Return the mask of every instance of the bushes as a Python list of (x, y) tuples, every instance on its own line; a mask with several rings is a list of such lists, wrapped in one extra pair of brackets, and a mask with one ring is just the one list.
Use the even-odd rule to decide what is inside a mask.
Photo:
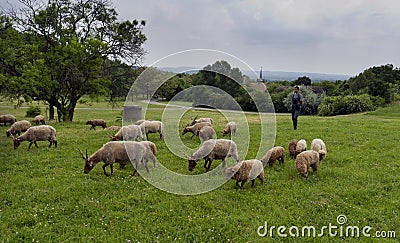
[(26, 117), (34, 117), (41, 114), (41, 110), (40, 107), (36, 106), (30, 106), (26, 112), (25, 118)]
[(319, 107), (318, 110), (318, 115), (323, 116), (342, 115), (354, 113), (374, 110), (378, 106), (382, 104), (383, 100), (376, 97), (373, 97), (367, 94), (361, 95), (338, 96), (334, 97), (326, 97)]
[[(300, 88), (300, 92), (303, 96), (303, 100), (301, 114), (306, 115), (313, 115), (317, 114), (320, 103), (324, 100), (325, 96), (325, 94), (315, 94), (311, 89), (307, 87), (301, 86)], [(288, 111), (291, 112), (292, 98), (292, 93), (289, 93), (286, 97), (284, 101), (284, 104)]]

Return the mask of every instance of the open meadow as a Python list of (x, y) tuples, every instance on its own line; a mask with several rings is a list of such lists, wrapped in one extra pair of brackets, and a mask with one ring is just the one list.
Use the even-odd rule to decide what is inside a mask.
[[(39, 148), (33, 147), (27, 152), (28, 142), (24, 142), (17, 150), (13, 149), (12, 139), (5, 136), (9, 126), (0, 125), (0, 242), (171, 242), (264, 242), (271, 239), (288, 240), (278, 235), (277, 227), (282, 226), (287, 227), (285, 232), (290, 241), (306, 240), (310, 241), (369, 240), (382, 235), (400, 238), (400, 163), (399, 159), (400, 117), (400, 105), (382, 108), (374, 112), (345, 116), (328, 117), (300, 116), (298, 130), (293, 132), (291, 118), (287, 115), (276, 115), (276, 144), (286, 149), (285, 165), (276, 164), (272, 167), (265, 167), (266, 180), (263, 186), (257, 179), (253, 189), (248, 181), (242, 189), (237, 188), (233, 180), (210, 192), (192, 196), (170, 194), (151, 185), (139, 175), (131, 177), (133, 167), (129, 165), (122, 169), (114, 165), (114, 174), (109, 177), (104, 175), (100, 163), (88, 174), (83, 173), (84, 162), (78, 151), (87, 149), (90, 155), (108, 141), (115, 131), (89, 130), (90, 126), (85, 124), (86, 119), (103, 118), (109, 125), (122, 125), (116, 119), (121, 116), (121, 110), (112, 110), (95, 104), (91, 107), (76, 109), (74, 121), (64, 123), (50, 122), (57, 130), (58, 148), (48, 148), (48, 142), (38, 142)], [(298, 174), (286, 148), (292, 138), (306, 139), (309, 147), (313, 138), (324, 139), (328, 151), (326, 159), (321, 163), (317, 174), (310, 173), (308, 180), (303, 180)], [(186, 160), (169, 152), (164, 142), (155, 134), (150, 134), (149, 139), (157, 145), (159, 159), (165, 166), (178, 173), (189, 174)], [(215, 128), (219, 139), (226, 120), (215, 111), (190, 111), (185, 114), (180, 125), (187, 123), (190, 116), (198, 114), (202, 117), (211, 117), (215, 119)], [(252, 142), (256, 141), (260, 134), (258, 117), (253, 114), (247, 114)], [(0, 114), (14, 114), (18, 120), (24, 119), (26, 108), (0, 107)], [(154, 105), (147, 113), (146, 119), (160, 119), (163, 110)], [(346, 237), (345, 229), (348, 225), (360, 227), (359, 237)], [(316, 236), (301, 236), (301, 229), (305, 226), (313, 226), (316, 230)], [(197, 137), (191, 140), (188, 134), (183, 139), (183, 143), (190, 147), (197, 147), (200, 143)], [(257, 144), (250, 143), (247, 159), (255, 158)], [(288, 229), (293, 226), (300, 228), (298, 237), (291, 236)], [(203, 159), (194, 170), (194, 174), (204, 173)], [(329, 236), (328, 225), (337, 226), (336, 236)], [(360, 231), (366, 226), (370, 227), (370, 238)], [(267, 236), (261, 237), (258, 233), (263, 232), (266, 221), (268, 226)], [(337, 220), (340, 215), (348, 217), (342, 225)], [(221, 162), (214, 161), (213, 168)], [(339, 233), (341, 225), (344, 231)]]

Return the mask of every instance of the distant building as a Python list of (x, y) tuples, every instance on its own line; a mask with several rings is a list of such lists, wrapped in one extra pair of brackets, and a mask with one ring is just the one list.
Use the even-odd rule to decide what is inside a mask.
[(267, 82), (267, 79), (265, 79), (264, 80), (262, 71), (262, 67), (261, 65), (259, 76), (257, 80), (257, 82)]

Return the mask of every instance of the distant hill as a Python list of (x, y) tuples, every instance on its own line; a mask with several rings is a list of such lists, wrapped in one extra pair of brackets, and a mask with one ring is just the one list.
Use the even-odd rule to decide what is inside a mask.
[[(338, 74), (312, 73), (310, 72), (295, 72), (273, 71), (263, 71), (263, 78), (269, 81), (282, 81), (284, 80), (291, 81), (295, 80), (300, 77), (306, 76), (310, 78), (314, 82), (319, 82), (325, 80), (329, 81), (344, 80), (348, 80), (352, 75)], [(195, 73), (202, 68), (181, 66), (179, 67), (162, 67), (157, 69), (170, 72), (176, 73), (180, 73), (184, 72), (190, 74)], [(253, 71), (246, 70), (241, 72), (251, 78), (255, 78), (255, 75)], [(256, 74), (259, 75), (259, 72), (256, 71)]]

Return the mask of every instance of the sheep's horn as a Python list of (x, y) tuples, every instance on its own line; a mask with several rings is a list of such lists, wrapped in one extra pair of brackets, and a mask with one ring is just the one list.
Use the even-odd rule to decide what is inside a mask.
[(88, 153), (86, 148), (86, 159), (88, 159)]
[(196, 120), (198, 116), (198, 114), (197, 114), (193, 120)]
[(81, 155), (84, 160), (86, 159), (84, 156), (83, 152), (79, 149), (77, 150), (79, 151)]
[(181, 148), (180, 151), (186, 158), (187, 158), (191, 157), (185, 153)]

